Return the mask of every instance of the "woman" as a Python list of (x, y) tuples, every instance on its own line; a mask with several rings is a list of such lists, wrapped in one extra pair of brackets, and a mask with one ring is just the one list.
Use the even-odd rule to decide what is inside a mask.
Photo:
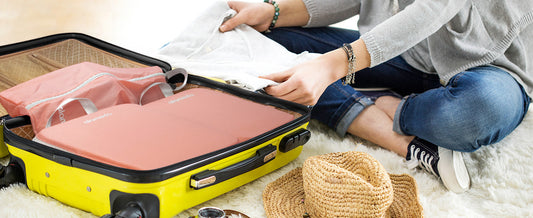
[[(319, 0), (280, 0), (276, 2), (266, 1), (261, 3), (239, 2), (228, 1), (229, 6), (239, 13), (221, 25), (220, 32), (228, 31), (241, 24), (247, 24), (262, 32), (269, 30), (265, 35), (277, 41), (293, 52), (309, 51), (325, 54), (313, 60), (282, 72), (264, 77), (281, 83), (265, 89), (267, 93), (280, 98), (308, 105), (313, 105), (312, 117), (335, 129), (341, 136), (347, 132), (373, 142), (406, 158), (408, 167), (413, 168), (418, 165), (440, 178), (448, 189), (460, 193), (469, 189), (470, 179), (460, 152), (472, 152), (484, 145), (489, 145), (500, 141), (518, 126), (527, 112), (533, 85), (533, 72), (529, 65), (533, 63), (533, 43), (528, 42), (533, 35), (533, 3), (529, 1), (441, 0), (426, 1), (418, 0), (350, 0), (323, 1)], [(358, 31), (331, 28), (326, 26), (359, 14)], [(380, 95), (374, 100), (354, 88), (386, 88), (405, 97), (399, 98), (394, 95)]]

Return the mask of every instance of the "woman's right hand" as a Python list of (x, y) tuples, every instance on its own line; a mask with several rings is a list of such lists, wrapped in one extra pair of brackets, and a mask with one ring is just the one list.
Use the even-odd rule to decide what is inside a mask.
[(273, 5), (260, 2), (254, 3), (250, 2), (228, 1), (229, 7), (237, 12), (237, 14), (222, 24), (219, 28), (220, 32), (226, 32), (232, 30), (237, 26), (241, 24), (246, 24), (250, 26), (259, 32), (263, 32), (267, 30), (272, 22), (275, 9)]
[(278, 85), (270, 86), (265, 88), (265, 91), (270, 95), (275, 97), (305, 105), (314, 105), (329, 85), (346, 75), (348, 63), (346, 55), (342, 49), (337, 49), (320, 56), (314, 59), (300, 64), (288, 70), (263, 76), (261, 78), (272, 80), (281, 84)]

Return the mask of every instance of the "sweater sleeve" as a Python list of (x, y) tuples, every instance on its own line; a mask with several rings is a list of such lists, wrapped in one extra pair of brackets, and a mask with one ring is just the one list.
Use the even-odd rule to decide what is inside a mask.
[(316, 27), (325, 26), (336, 23), (342, 21), (359, 14), (359, 12), (361, 1), (359, 0), (338, 0), (334, 1), (328, 0), (303, 0), (304, 3), (310, 16), (308, 23), (303, 27)]
[(361, 37), (365, 43), (368, 51), (371, 57), (371, 67), (378, 65), (388, 60), (401, 54), (428, 37), (434, 33), (453, 18), (465, 5), (468, 0), (417, 0), (399, 12), (362, 35)]

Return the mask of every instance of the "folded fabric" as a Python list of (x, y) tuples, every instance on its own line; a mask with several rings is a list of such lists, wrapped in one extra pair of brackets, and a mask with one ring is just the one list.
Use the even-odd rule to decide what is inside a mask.
[(286, 70), (295, 65), (314, 58), (319, 54), (307, 53), (296, 54), (287, 50), (282, 46), (248, 26), (242, 24), (231, 31), (224, 33), (219, 32), (219, 27), (225, 19), (236, 14), (234, 10), (230, 9), (226, 1), (217, 1), (189, 25), (184, 30), (178, 37), (163, 47), (155, 56), (170, 63), (174, 67), (183, 67), (193, 74), (221, 79), (232, 84), (236, 83), (249, 90), (257, 90), (276, 83), (269, 80), (258, 78), (258, 76), (265, 75)]
[[(167, 82), (165, 76), (160, 67), (132, 68), (113, 68), (93, 63), (85, 62), (63, 68), (35, 78), (8, 89), (0, 93), (0, 102), (11, 117), (26, 115), (30, 116), (35, 133), (49, 125), (53, 115), (58, 120), (54, 124), (77, 116), (86, 114), (89, 102), (99, 109), (119, 104), (130, 103), (138, 104), (141, 100), (141, 94), (154, 84)], [(77, 102), (79, 107), (70, 106), (68, 111), (65, 105)], [(88, 99), (87, 102), (81, 99)], [(85, 108), (85, 113), (81, 109)]]

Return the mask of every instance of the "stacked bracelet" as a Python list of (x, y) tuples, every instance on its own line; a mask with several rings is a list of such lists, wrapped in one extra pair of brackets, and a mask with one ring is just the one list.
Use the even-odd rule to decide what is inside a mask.
[(351, 44), (347, 43), (344, 43), (342, 47), (345, 52), (347, 56), (348, 62), (348, 72), (344, 80), (343, 81), (344, 84), (353, 84), (355, 81), (356, 64), (356, 60)]
[(279, 16), (279, 7), (278, 3), (273, 0), (264, 0), (265, 4), (266, 3), (272, 4), (275, 8), (275, 11), (272, 22), (271, 23), (268, 29), (269, 31), (273, 29), (274, 29), (276, 23)]

